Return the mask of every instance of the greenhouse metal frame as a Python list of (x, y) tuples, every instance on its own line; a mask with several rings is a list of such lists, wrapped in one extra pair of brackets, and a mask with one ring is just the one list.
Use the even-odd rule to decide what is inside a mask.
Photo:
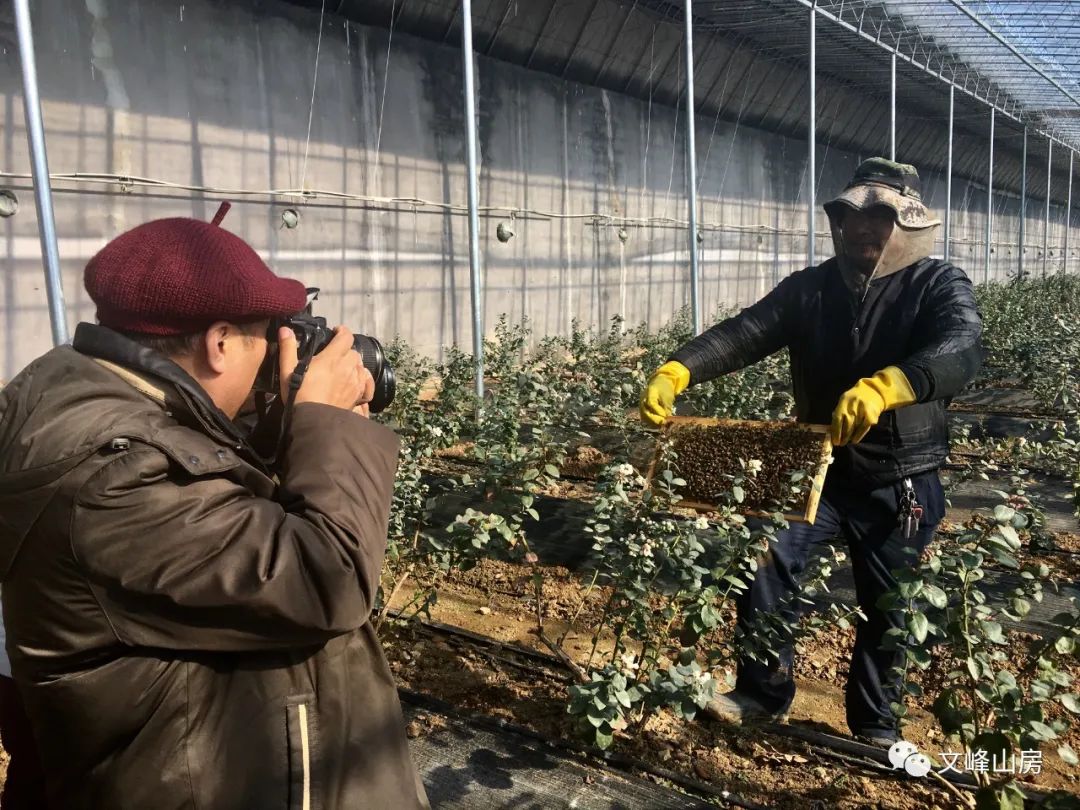
[[(611, 65), (628, 19), (637, 10), (680, 23), (683, 32), (681, 86), (675, 100), (685, 113), (686, 192), (690, 306), (694, 333), (701, 331), (697, 169), (694, 115), (713, 90), (694, 86), (698, 53), (714, 35), (735, 36), (756, 53), (789, 67), (789, 77), (805, 75), (804, 115), (797, 99), (773, 99), (759, 117), (759, 125), (769, 119), (782, 128), (795, 112), (798, 125), (805, 125), (809, 167), (817, 167), (817, 77), (841, 78), (853, 89), (875, 95), (888, 86), (889, 120), (888, 147), (890, 159), (897, 156), (897, 109), (917, 96), (921, 106), (940, 110), (948, 119), (945, 153), (944, 258), (950, 258), (955, 122), (960, 109), (967, 115), (984, 115), (988, 144), (984, 171), (987, 196), (983, 281), (989, 280), (991, 248), (994, 238), (993, 212), (995, 131), (1001, 126), (1022, 132), (1019, 237), (1023, 265), (1028, 197), (1027, 170), (1029, 151), (1044, 144), (1047, 172), (1041, 273), (1047, 274), (1053, 161), (1067, 162), (1063, 273), (1067, 272), (1075, 156), (1080, 144), (1080, 9), (1066, 0), (682, 0), (633, 0), (602, 61), (596, 79)], [(28, 0), (14, 0), (33, 178), (53, 340), (58, 345), (68, 339)], [(483, 276), (480, 258), (478, 168), (473, 0), (427, 1), (424, 13), (432, 6), (450, 20), (445, 36), (460, 23), (468, 201), (470, 284), (476, 392), (483, 396)], [(807, 171), (807, 264), (815, 264), (816, 172)], [(485, 12), (498, 20), (485, 49), (490, 54), (518, 0), (487, 0)], [(396, 0), (365, 3), (362, 15), (376, 16), (389, 10), (391, 23), (403, 13)], [(584, 25), (569, 50), (563, 72), (573, 63), (585, 29), (601, 0), (593, 0)], [(328, 11), (326, 0), (293, 0), (320, 9), (320, 17)], [(354, 0), (339, 0), (332, 12), (347, 14)], [(560, 0), (545, 0), (550, 4), (544, 28), (556, 12)], [(856, 127), (847, 136), (856, 142), (862, 130)], [(911, 148), (931, 142), (929, 135)], [(537, 52), (535, 42), (525, 67)]]

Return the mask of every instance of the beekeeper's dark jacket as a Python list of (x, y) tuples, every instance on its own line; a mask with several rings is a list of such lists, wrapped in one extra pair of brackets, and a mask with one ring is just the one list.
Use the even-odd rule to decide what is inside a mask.
[(862, 295), (845, 282), (836, 258), (790, 275), (760, 301), (691, 340), (670, 357), (690, 369), (692, 386), (747, 366), (785, 347), (789, 350), (797, 418), (806, 423), (828, 424), (841, 395), (860, 379), (891, 365), (899, 366), (910, 382), (919, 404), (887, 412), (861, 443), (835, 449), (830, 478), (870, 489), (940, 467), (949, 451), (945, 410), (949, 400), (973, 380), (982, 362), (981, 325), (971, 282), (963, 271), (944, 261), (926, 258), (870, 282)]

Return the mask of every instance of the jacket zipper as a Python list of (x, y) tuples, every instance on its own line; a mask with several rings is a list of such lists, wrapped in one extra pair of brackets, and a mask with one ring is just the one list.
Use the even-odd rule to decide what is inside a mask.
[(878, 267), (875, 266), (866, 282), (855, 310), (855, 320), (852, 333), (855, 343), (855, 348), (858, 348), (860, 333), (859, 325), (866, 301), (870, 291), (870, 285), (875, 279)]
[(302, 777), (302, 810), (311, 810), (310, 746), (308, 711), (308, 706), (305, 702), (297, 705), (301, 745)]

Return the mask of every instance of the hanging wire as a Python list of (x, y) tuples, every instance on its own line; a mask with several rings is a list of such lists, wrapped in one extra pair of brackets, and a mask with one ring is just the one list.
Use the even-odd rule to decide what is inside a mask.
[[(391, 6), (390, 23), (384, 70), (384, 80), (381, 95), (375, 150), (375, 167), (379, 166), (379, 158), (381, 146), (381, 138), (383, 129), (385, 104), (390, 72), (390, 66), (391, 48), (395, 30), (397, 0), (392, 0)], [(406, 0), (402, 0), (402, 12), (403, 14)], [(379, 182), (381, 187), (381, 175), (377, 175)]]
[(322, 0), (319, 22), (319, 28), (315, 60), (313, 82), (307, 127), (307, 132), (299, 187), (304, 188), (306, 180), (306, 173), (310, 143), (318, 75), (326, 0)]

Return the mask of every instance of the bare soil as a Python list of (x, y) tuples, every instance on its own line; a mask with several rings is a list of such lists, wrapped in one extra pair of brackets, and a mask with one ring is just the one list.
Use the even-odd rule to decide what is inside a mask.
[[(749, 728), (738, 728), (704, 719), (688, 723), (664, 711), (651, 718), (637, 734), (618, 733), (615, 750), (657, 766), (683, 773), (771, 807), (921, 810), (962, 806), (936, 781), (911, 779), (832, 760), (801, 742)], [(568, 739), (576, 733), (566, 710), (566, 691), (572, 679), (565, 668), (518, 661), (494, 648), (483, 649), (457, 637), (428, 637), (399, 624), (385, 632), (387, 653), (399, 685), (439, 697), (466, 711), (504, 718), (556, 739)], [(454, 575), (441, 590), (431, 618), (504, 643), (548, 653), (537, 633), (530, 572), (525, 566), (487, 560), (469, 572)], [(854, 631), (832, 627), (799, 643), (796, 672), (798, 688), (790, 722), (835, 735), (846, 735), (843, 692)], [(558, 639), (572, 618), (583, 591), (578, 579), (563, 568), (544, 568), (543, 611), (546, 636)], [(587, 663), (603, 594), (595, 589), (573, 624), (563, 648), (579, 664)], [(1044, 752), (1042, 774), (1025, 776), (1026, 782), (1041, 789), (1080, 792), (1080, 771), (1062, 763), (1051, 746)], [(942, 737), (929, 713), (911, 705), (905, 737), (940, 762), (940, 752), (955, 750)], [(940, 678), (954, 662), (940, 660), (926, 673), (914, 676), (927, 682)], [(1065, 741), (1080, 751), (1080, 730), (1073, 730)], [(611, 649), (611, 637), (600, 639), (599, 650)]]

